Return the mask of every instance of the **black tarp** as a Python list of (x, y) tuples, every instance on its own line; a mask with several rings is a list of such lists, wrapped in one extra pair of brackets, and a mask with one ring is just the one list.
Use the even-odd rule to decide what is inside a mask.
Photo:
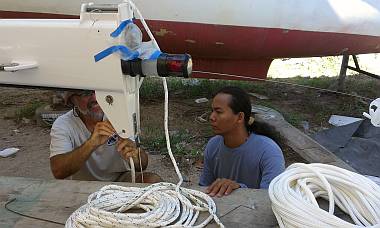
[(313, 137), (316, 141), (325, 147), (362, 174), (380, 177), (380, 127), (374, 127), (369, 120), (364, 120), (349, 124), (344, 126), (336, 127), (316, 133)]

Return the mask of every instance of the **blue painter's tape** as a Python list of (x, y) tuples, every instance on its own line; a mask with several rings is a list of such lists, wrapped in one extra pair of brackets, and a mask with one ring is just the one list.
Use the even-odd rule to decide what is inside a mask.
[(130, 60), (137, 59), (139, 56), (140, 55), (139, 52), (135, 51), (131, 51), (128, 47), (120, 45), (119, 44), (118, 49), (121, 53), (122, 55), (122, 59), (126, 60)]
[(128, 24), (133, 23), (131, 19), (123, 21), (122, 21), (118, 27), (117, 26), (116, 30), (111, 33), (110, 36), (115, 38), (115, 37), (119, 36)]
[(120, 51), (122, 54), (123, 58), (124, 58), (127, 60), (138, 58), (139, 54), (137, 51), (131, 51), (130, 49), (125, 46), (121, 45), (115, 45), (104, 50), (94, 56), (95, 62), (97, 62), (110, 55), (114, 53), (115, 52)]
[(156, 50), (149, 58), (149, 60), (153, 60), (158, 59), (158, 58), (162, 52), (158, 50)]
[(95, 60), (95, 62), (97, 62), (111, 54), (115, 52), (116, 50), (115, 51), (115, 46), (113, 46), (111, 47), (106, 49), (102, 51), (94, 56)]

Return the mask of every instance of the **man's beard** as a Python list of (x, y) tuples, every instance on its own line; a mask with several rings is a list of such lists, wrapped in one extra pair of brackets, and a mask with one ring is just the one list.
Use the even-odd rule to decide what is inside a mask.
[(87, 116), (96, 121), (101, 121), (103, 120), (104, 112), (101, 110), (98, 112), (91, 111), (93, 107), (94, 106), (98, 104), (97, 102), (93, 101), (94, 102), (89, 102), (87, 106), (86, 110), (82, 110), (81, 108), (77, 107), (79, 112), (83, 115)]
[(103, 111), (99, 111), (101, 112), (89, 112), (88, 116), (97, 121), (102, 121), (103, 119), (104, 114)]

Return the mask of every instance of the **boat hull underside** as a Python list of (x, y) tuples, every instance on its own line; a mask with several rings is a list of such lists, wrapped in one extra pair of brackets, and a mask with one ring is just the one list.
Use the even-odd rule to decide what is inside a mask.
[[(187, 53), (191, 54), (193, 58), (195, 71), (213, 72), (246, 76), (256, 78), (266, 78), (271, 61), (276, 58), (287, 58), (329, 56), (347, 54), (359, 54), (380, 52), (380, 37), (339, 33), (305, 31), (270, 28), (218, 25), (196, 23), (163, 21), (147, 20), (148, 25), (153, 32), (162, 50), (169, 53)], [(36, 13), (27, 13), (0, 11), (0, 18), (79, 18), (77, 16)], [(233, 79), (227, 76), (219, 76), (195, 73), (192, 77), (220, 78)]]

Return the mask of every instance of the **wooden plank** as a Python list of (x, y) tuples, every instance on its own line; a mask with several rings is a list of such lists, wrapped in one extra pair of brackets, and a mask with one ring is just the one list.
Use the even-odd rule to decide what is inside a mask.
[(356, 170), (346, 163), (334, 154), (325, 148), (313, 139), (302, 132), (284, 120), (284, 118), (277, 112), (271, 109), (254, 109), (257, 110), (262, 110), (255, 115), (255, 124), (259, 126), (258, 129), (264, 132), (257, 132), (266, 135), (270, 135), (280, 144), (285, 145), (289, 147), (310, 163), (318, 163), (333, 164), (339, 167), (354, 171)]
[[(51, 220), (61, 223), (65, 223), (67, 219), (77, 208), (86, 203), (88, 195), (98, 190), (103, 186), (110, 184), (110, 182), (86, 181), (58, 180), (43, 180), (13, 177), (0, 177), (0, 227), (60, 227), (63, 225), (58, 225), (20, 216), (8, 211), (4, 207), (5, 203), (11, 199), (16, 198), (16, 200), (9, 205), (9, 208), (28, 215)], [(223, 223), (228, 227), (238, 224), (243, 227), (247, 224), (258, 226), (266, 224), (270, 225), (277, 224), (277, 222), (270, 207), (270, 201), (266, 190), (254, 189), (238, 189), (229, 196), (220, 198), (214, 198), (217, 208), (217, 213)], [(121, 183), (117, 183), (118, 185), (129, 186), (138, 186), (142, 187), (147, 185), (141, 184)], [(204, 190), (204, 188), (199, 186), (192, 186), (189, 188), (200, 190)], [(207, 227), (216, 227), (216, 224), (211, 224)]]

